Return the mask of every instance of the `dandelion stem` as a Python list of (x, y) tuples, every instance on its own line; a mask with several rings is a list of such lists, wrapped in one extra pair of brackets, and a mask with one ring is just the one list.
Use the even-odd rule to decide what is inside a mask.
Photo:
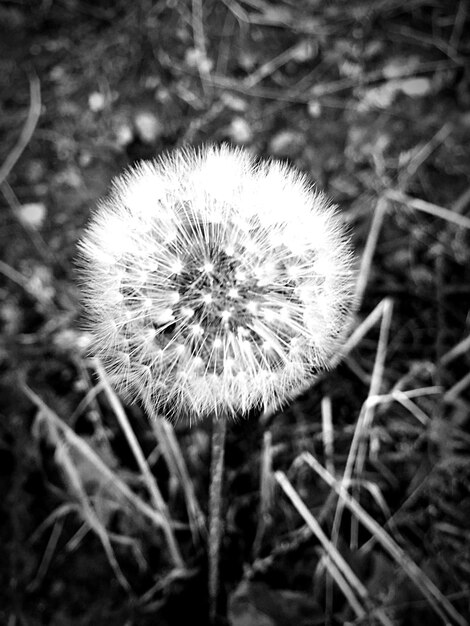
[(219, 563), (220, 547), (222, 532), (222, 521), (221, 517), (222, 499), (222, 491), (224, 460), (224, 454), (226, 431), (226, 419), (217, 417), (213, 415), (213, 422), (211, 460), (211, 470), (209, 504), (209, 542), (208, 547), (209, 569), (209, 600), (210, 622), (214, 626), (217, 613), (217, 602), (219, 587)]

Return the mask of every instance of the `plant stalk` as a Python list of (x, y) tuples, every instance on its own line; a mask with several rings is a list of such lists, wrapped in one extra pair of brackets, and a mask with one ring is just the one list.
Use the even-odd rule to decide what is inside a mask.
[(211, 458), (211, 471), (209, 501), (209, 537), (208, 542), (209, 578), (208, 582), (209, 598), (209, 609), (210, 623), (214, 626), (216, 622), (217, 610), (217, 603), (219, 588), (219, 564), (220, 548), (223, 526), (221, 514), (222, 506), (222, 493), (226, 428), (226, 418), (217, 418), (214, 414), (213, 419), (212, 439)]

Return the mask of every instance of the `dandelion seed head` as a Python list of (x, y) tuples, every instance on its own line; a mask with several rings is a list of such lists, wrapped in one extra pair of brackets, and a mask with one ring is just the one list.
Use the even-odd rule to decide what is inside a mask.
[(279, 162), (258, 162), (240, 149), (208, 147), (198, 150), (180, 150), (158, 160), (140, 163), (115, 181), (112, 192), (100, 204), (80, 244), (84, 302), (94, 340), (93, 349), (117, 387), (170, 416), (186, 415), (194, 419), (213, 413), (233, 415), (244, 413), (256, 406), (279, 406), (283, 401), (307, 386), (317, 371), (326, 367), (342, 336), (353, 306), (353, 275), (350, 249), (337, 215), (323, 195), (315, 191), (303, 175)]

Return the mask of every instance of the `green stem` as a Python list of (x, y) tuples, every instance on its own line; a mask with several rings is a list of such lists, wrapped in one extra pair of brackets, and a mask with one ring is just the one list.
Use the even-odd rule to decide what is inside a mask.
[(219, 563), (220, 547), (222, 532), (222, 521), (221, 517), (222, 501), (222, 491), (226, 429), (226, 418), (217, 418), (214, 414), (213, 419), (212, 441), (211, 472), (209, 502), (209, 542), (208, 547), (209, 569), (209, 601), (210, 623), (214, 626), (217, 613), (217, 603), (219, 587)]

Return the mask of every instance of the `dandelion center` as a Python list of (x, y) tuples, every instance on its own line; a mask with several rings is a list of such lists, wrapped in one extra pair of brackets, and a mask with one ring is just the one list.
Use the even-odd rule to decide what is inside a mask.
[[(288, 270), (281, 262), (286, 250), (269, 250), (280, 258), (279, 262), (263, 259), (263, 250), (257, 253), (250, 238), (250, 257), (243, 243), (243, 232), (239, 233), (240, 245), (231, 244), (230, 256), (223, 244), (222, 233), (217, 233), (214, 243), (214, 224), (191, 224), (190, 230), (183, 222), (175, 239), (187, 237), (187, 231), (198, 234), (198, 238), (187, 242), (186, 247), (178, 252), (178, 262), (171, 261), (168, 276), (164, 279), (164, 267), (156, 267), (153, 272), (147, 272), (145, 281), (141, 281), (139, 287), (131, 287), (133, 272), (131, 266), (127, 267), (127, 278), (122, 277), (120, 292), (123, 297), (123, 305), (134, 311), (141, 305), (142, 313), (129, 318), (127, 331), (130, 335), (141, 325), (151, 324), (152, 337), (157, 349), (166, 349), (170, 359), (181, 353), (181, 346), (185, 346), (188, 352), (206, 372), (222, 373), (227, 367), (232, 371), (241, 352), (251, 349), (253, 362), (261, 367), (267, 364), (276, 372), (288, 358), (292, 331), (288, 326), (291, 320), (286, 315), (286, 302), (283, 298), (276, 307), (276, 297), (289, 295), (287, 304), (294, 314), (301, 307)], [(268, 338), (275, 333), (279, 350), (266, 354), (268, 345), (271, 349), (274, 343)], [(201, 250), (201, 243), (210, 244), (210, 261), (206, 251)], [(236, 228), (231, 229), (230, 240), (236, 239)], [(240, 337), (238, 346), (233, 337)], [(240, 371), (246, 365), (239, 362)], [(205, 259), (201, 265), (201, 255)]]

